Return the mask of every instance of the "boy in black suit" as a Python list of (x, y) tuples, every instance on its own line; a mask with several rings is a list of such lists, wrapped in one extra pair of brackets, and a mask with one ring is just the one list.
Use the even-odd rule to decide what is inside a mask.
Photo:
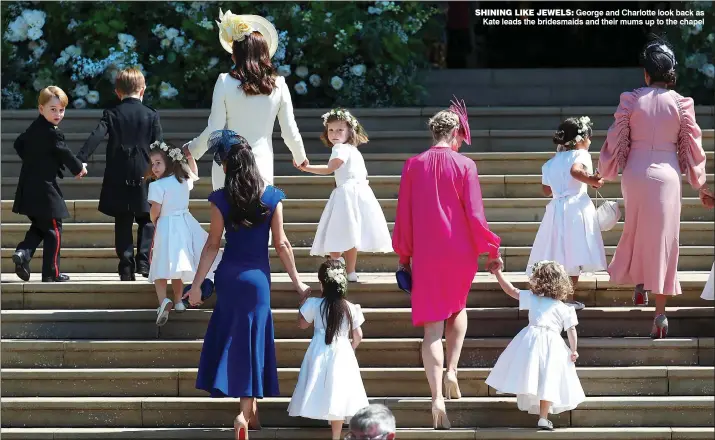
[(15, 267), (15, 272), (23, 281), (29, 281), (30, 277), (29, 263), (40, 243), (44, 241), (43, 252), (42, 282), (61, 282), (70, 280), (67, 275), (60, 272), (60, 256), (62, 220), (70, 216), (56, 179), (63, 176), (61, 170), (65, 165), (77, 178), (86, 175), (86, 169), (65, 144), (63, 134), (57, 126), (64, 117), (69, 98), (60, 87), (50, 86), (41, 91), (38, 99), (40, 116), (15, 140), (14, 147), (23, 162), (13, 205), (13, 212), (27, 216), (32, 222), (24, 240), (18, 245), (12, 257)]
[[(163, 138), (158, 112), (142, 103), (145, 87), (144, 75), (137, 69), (127, 69), (118, 73), (115, 83), (115, 92), (121, 101), (115, 107), (105, 110), (99, 123), (76, 157), (85, 164), (108, 132), (109, 136), (106, 149), (106, 163), (99, 203), (99, 211), (115, 218), (115, 250), (119, 259), (118, 272), (122, 281), (135, 281), (135, 272), (148, 277), (150, 263), (149, 258), (154, 231), (154, 226), (149, 217), (150, 206), (147, 200), (148, 183), (143, 179), (149, 166), (149, 144)], [(132, 227), (134, 222), (138, 224), (137, 251), (135, 260)]]

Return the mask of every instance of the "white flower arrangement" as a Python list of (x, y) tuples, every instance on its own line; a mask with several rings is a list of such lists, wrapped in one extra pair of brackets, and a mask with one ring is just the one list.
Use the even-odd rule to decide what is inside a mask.
[(291, 75), (291, 66), (289, 65), (280, 65), (277, 69), (277, 73), (281, 76), (286, 77)]
[(578, 132), (577, 130), (577, 135), (574, 139), (570, 141), (564, 144), (568, 146), (573, 146), (586, 139), (590, 130), (593, 125), (589, 117), (587, 116), (583, 116), (578, 119), (579, 125)]
[(135, 50), (137, 42), (133, 36), (129, 34), (119, 33), (117, 36), (120, 48), (123, 50)]
[(340, 90), (343, 86), (344, 85), (344, 81), (338, 76), (333, 76), (330, 81), (331, 86), (336, 90)]
[(327, 274), (328, 278), (332, 280), (341, 285), (341, 287), (345, 288), (347, 281), (345, 270), (342, 268), (331, 268), (327, 270)]
[(220, 10), (219, 17), (219, 21), (216, 22), (224, 39), (228, 41), (243, 41), (247, 36), (251, 34), (254, 30), (251, 26), (237, 15), (230, 12), (230, 10), (224, 13)]
[(307, 83), (306, 85), (305, 81), (300, 81), (294, 85), (294, 89), (298, 95), (303, 95), (307, 94), (308, 90)]
[(79, 98), (73, 101), (73, 107), (77, 109), (83, 109), (87, 107), (87, 103), (83, 98)]
[(304, 66), (298, 66), (295, 71), (296, 75), (301, 78), (305, 78), (309, 75), (309, 71), (308, 67)]
[(314, 74), (309, 77), (309, 81), (311, 85), (315, 87), (319, 87), (321, 85), (322, 81), (321, 77), (319, 75), (315, 74)]
[(100, 99), (100, 95), (98, 91), (90, 91), (87, 93), (85, 98), (88, 103), (94, 105), (98, 104), (98, 103)]
[(162, 141), (156, 141), (150, 145), (150, 149), (154, 150), (159, 149), (165, 152), (170, 159), (175, 162), (186, 162), (186, 159), (180, 147), (171, 147)]
[(177, 96), (178, 94), (178, 90), (171, 85), (170, 83), (166, 82), (161, 82), (159, 89), (160, 93), (160, 97), (166, 99), (171, 99)]
[(359, 77), (364, 75), (366, 71), (366, 66), (363, 64), (359, 64), (351, 67), (350, 70), (352, 74)]

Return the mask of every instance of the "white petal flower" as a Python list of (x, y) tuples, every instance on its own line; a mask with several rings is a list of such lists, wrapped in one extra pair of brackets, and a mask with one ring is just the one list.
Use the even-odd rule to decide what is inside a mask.
[(24, 19), (28, 26), (37, 28), (41, 30), (45, 23), (46, 17), (46, 12), (39, 10), (24, 10), (21, 15)]
[(166, 34), (166, 28), (165, 26), (161, 24), (157, 24), (152, 31), (153, 34), (159, 38), (164, 38)]
[(180, 34), (179, 30), (176, 30), (178, 29), (172, 27), (172, 28), (167, 29), (164, 36), (170, 40), (172, 40), (179, 36)]
[(306, 78), (309, 74), (309, 69), (305, 66), (300, 66), (298, 67), (297, 67), (295, 72), (298, 77), (302, 78)]
[(351, 73), (356, 76), (362, 76), (366, 71), (366, 66), (363, 64), (357, 64), (359, 65), (355, 65), (350, 68)]
[(304, 81), (300, 81), (294, 85), (294, 89), (298, 95), (303, 95), (307, 94), (308, 90), (307, 85)]
[(322, 81), (320, 76), (316, 74), (314, 74), (310, 76), (309, 81), (311, 85), (315, 87), (319, 87), (321, 85)]
[(93, 105), (98, 103), (100, 99), (100, 95), (98, 91), (90, 91), (87, 93), (85, 98), (88, 103)]
[(85, 100), (81, 98), (79, 98), (73, 101), (73, 107), (79, 109), (83, 109), (87, 107), (87, 104)]
[(5, 38), (12, 42), (16, 42), (23, 41), (27, 39), (27, 33), (29, 29), (29, 26), (23, 17), (19, 15), (14, 21), (9, 24), (8, 29), (5, 35)]
[(118, 36), (119, 45), (122, 50), (133, 50), (136, 46), (136, 39), (132, 35), (123, 33), (119, 33)]
[(340, 90), (343, 86), (344, 85), (344, 81), (338, 76), (333, 76), (330, 81), (331, 86), (336, 90)]
[(173, 45), (176, 50), (181, 49), (184, 45), (185, 43), (185, 39), (182, 37), (176, 37), (173, 42)]
[(711, 78), (715, 77), (715, 66), (712, 64), (705, 64), (699, 69), (701, 73), (710, 78)]
[(41, 38), (43, 36), (43, 32), (41, 28), (35, 27), (30, 27), (27, 32), (27, 38), (30, 40), (37, 40)]
[(291, 66), (289, 65), (282, 65), (277, 68), (277, 72), (280, 76), (284, 76), (285, 77), (290, 76), (291, 72)]
[(87, 85), (80, 85), (78, 84), (75, 88), (72, 94), (77, 97), (84, 97), (89, 94), (89, 89)]

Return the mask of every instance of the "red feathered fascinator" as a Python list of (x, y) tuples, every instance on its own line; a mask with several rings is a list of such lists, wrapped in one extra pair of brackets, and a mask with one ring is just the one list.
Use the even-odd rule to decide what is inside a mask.
[(469, 145), (471, 145), (471, 134), (469, 126), (468, 117), (466, 106), (463, 100), (457, 99), (455, 95), (453, 100), (452, 100), (450, 105), (449, 110), (458, 115), (460, 122), (460, 128), (458, 133), (462, 136), (465, 142)]

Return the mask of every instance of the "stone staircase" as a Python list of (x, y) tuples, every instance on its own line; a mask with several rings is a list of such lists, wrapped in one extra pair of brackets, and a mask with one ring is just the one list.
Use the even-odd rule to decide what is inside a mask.
[[(702, 208), (695, 192), (684, 186), (680, 272), (684, 294), (668, 302), (669, 339), (654, 341), (648, 338), (653, 309), (631, 306), (632, 287), (611, 285), (605, 272), (583, 277), (575, 296), (589, 307), (580, 312), (578, 372), (588, 399), (575, 410), (552, 417), (558, 431), (549, 434), (534, 430), (535, 418), (517, 411), (514, 396), (498, 395), (484, 383), (490, 369), (511, 338), (527, 323), (527, 316), (499, 287), (494, 277), (481, 271), (475, 278), (468, 302), (469, 327), (461, 358), (459, 377), (464, 398), (446, 402), (454, 430), (434, 432), (430, 427), (429, 390), (420, 359), (421, 329), (411, 326), (409, 297), (397, 289), (394, 281), (395, 255), (360, 255), (361, 283), (350, 285), (350, 299), (363, 306), (365, 339), (356, 353), (370, 401), (388, 404), (397, 418), (399, 439), (445, 439), (711, 439), (715, 433), (715, 323), (712, 305), (699, 298), (714, 258), (715, 212)], [(10, 213), (20, 165), (11, 143), (35, 116), (34, 112), (2, 112), (2, 297), (2, 439), (232, 439), (230, 424), (239, 406), (234, 399), (211, 399), (193, 387), (201, 344), (214, 301), (213, 297), (200, 309), (172, 315), (166, 327), (154, 326), (156, 299), (152, 285), (144, 281), (118, 282), (111, 219), (96, 211), (104, 159), (102, 145), (89, 164), (89, 177), (81, 181), (66, 179), (61, 183), (72, 217), (64, 224), (62, 269), (73, 277), (70, 283), (40, 283), (36, 273), (28, 284), (18, 281), (9, 257), (27, 227), (27, 219)], [(501, 236), (509, 280), (526, 288), (525, 264), (547, 201), (540, 193), (540, 166), (552, 155), (551, 131), (565, 116), (587, 114), (595, 121), (594, 164), (614, 107), (495, 107), (470, 109), (474, 145), (463, 150), (478, 163), (487, 217), (493, 230)], [(326, 423), (288, 417), (286, 410), (312, 330), (299, 330), (295, 324), (295, 293), (272, 252), (273, 284), (272, 300), (282, 396), (259, 402), (264, 430), (251, 433), (251, 438), (292, 439), (330, 438)], [(401, 167), (406, 158), (430, 146), (425, 120), (438, 108), (355, 109), (372, 139), (363, 149), (372, 186), (392, 227)], [(276, 184), (288, 193), (284, 208), (287, 234), (295, 247), (297, 264), (307, 282), (319, 292), (316, 272), (320, 259), (308, 255), (320, 214), (334, 185), (333, 178), (299, 174), (292, 166), (290, 157), (276, 134)], [(161, 111), (166, 139), (181, 144), (204, 128), (208, 110)], [(296, 110), (311, 161), (324, 164), (330, 152), (317, 142), (322, 110)], [(97, 111), (71, 111), (62, 125), (72, 150), (77, 151), (100, 117)], [(204, 157), (199, 163), (202, 178), (192, 193), (191, 212), (207, 228), (210, 158)], [(697, 113), (708, 157), (708, 181), (713, 183), (715, 136), (712, 107), (698, 107)], [(608, 256), (612, 254), (623, 226), (604, 234)], [(602, 189), (605, 197), (620, 198), (620, 184), (610, 183)], [(39, 271), (41, 249), (31, 265)]]

